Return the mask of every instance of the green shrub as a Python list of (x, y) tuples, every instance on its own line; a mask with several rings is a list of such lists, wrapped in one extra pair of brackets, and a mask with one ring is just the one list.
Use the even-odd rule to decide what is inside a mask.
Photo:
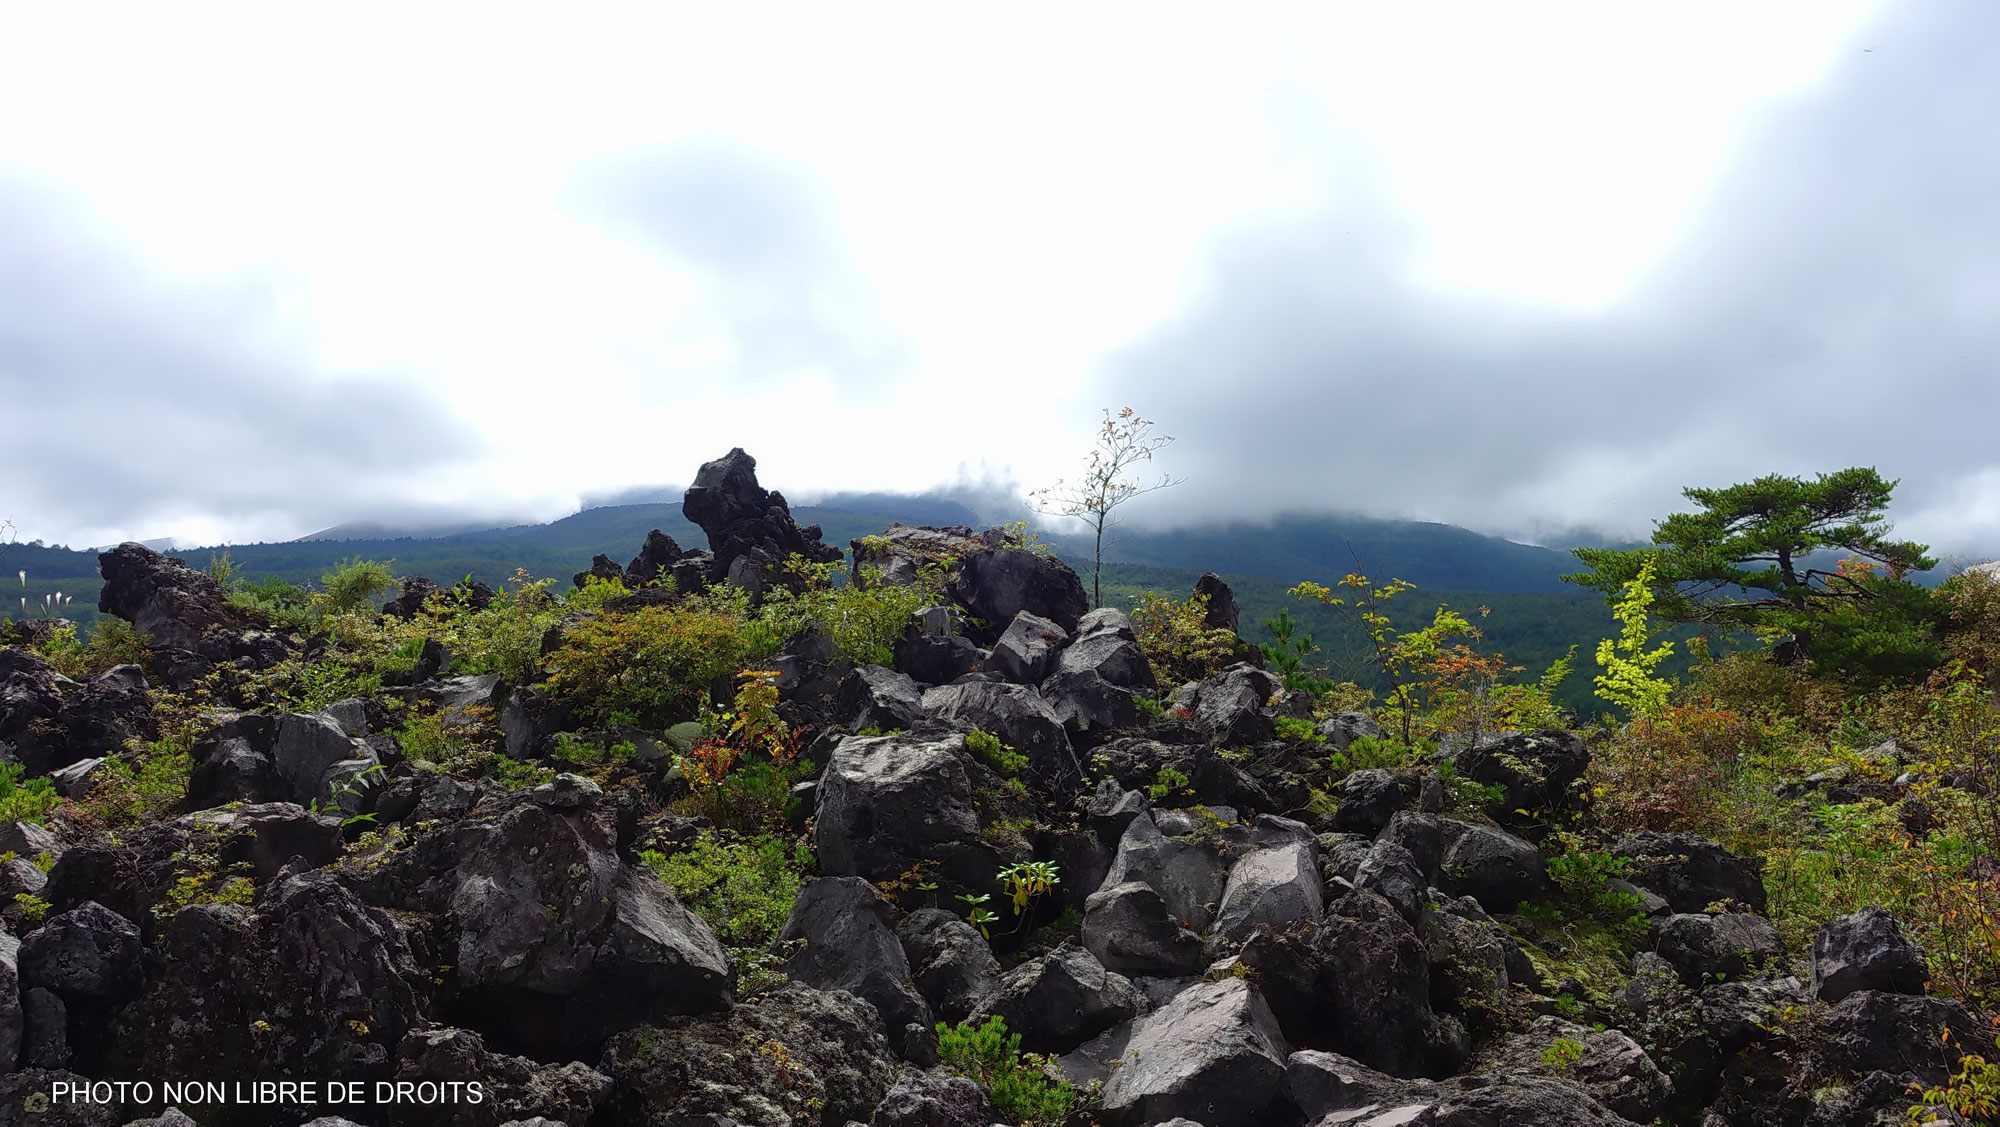
[(705, 829), (685, 848), (669, 854), (648, 850), (640, 858), (690, 910), (702, 918), (726, 947), (744, 951), (764, 949), (776, 939), (815, 861), (805, 847), (791, 848), (774, 836), (739, 838)]
[(1150, 800), (1156, 804), (1164, 801), (1171, 796), (1184, 794), (1192, 797), (1191, 780), (1184, 772), (1169, 766), (1157, 769), (1153, 782), (1146, 789)]
[(377, 595), (396, 587), (396, 577), (388, 564), (356, 557), (342, 562), (333, 570), (321, 576), (326, 608), (329, 613), (340, 614), (374, 609)]
[(625, 719), (656, 728), (698, 718), (715, 681), (741, 669), (757, 652), (743, 631), (744, 619), (719, 604), (692, 599), (677, 606), (645, 606), (626, 613), (604, 614), (585, 619), (569, 630), (561, 646), (548, 656), (548, 690), (584, 724), (609, 724)]
[(1553, 1071), (1566, 1071), (1580, 1061), (1586, 1052), (1582, 1043), (1572, 1038), (1563, 1037), (1556, 1040), (1539, 1055), (1542, 1066)]
[(915, 583), (891, 585), (875, 582), (838, 582), (845, 565), (839, 563), (813, 564), (795, 555), (784, 570), (796, 586), (772, 586), (757, 613), (757, 622), (766, 630), (774, 648), (813, 620), (825, 626), (838, 655), (859, 664), (892, 665), (892, 646), (901, 638), (915, 612), (943, 601), (944, 569), (932, 564), (919, 569)]
[(937, 1024), (939, 1062), (988, 1089), (999, 1117), (1020, 1127), (1051, 1127), (1062, 1123), (1079, 1103), (1079, 1092), (1053, 1072), (1046, 1056), (1020, 1053), (1020, 1035), (1007, 1033), (1004, 1020), (996, 1016), (977, 1026), (963, 1022), (956, 1025)]
[(1240, 651), (1247, 648), (1232, 630), (1206, 628), (1207, 598), (1202, 595), (1179, 601), (1143, 592), (1130, 616), (1137, 639), (1160, 686), (1174, 686), (1211, 677), (1239, 658)]
[(23, 922), (31, 926), (38, 925), (44, 921), (52, 906), (50, 902), (33, 893), (22, 892), (15, 894), (14, 900), (20, 912)]
[(982, 730), (975, 730), (964, 735), (964, 746), (984, 760), (1004, 777), (1015, 777), (1028, 768), (1030, 758), (1009, 748), (997, 736)]
[(380, 688), (380, 676), (339, 661), (323, 661), (290, 667), (290, 674), (275, 691), (279, 703), (292, 710), (304, 712), (316, 712), (339, 700), (374, 695)]
[(54, 790), (53, 782), (48, 777), (39, 777), (23, 781), (19, 780), (24, 767), (17, 763), (0, 763), (0, 822), (25, 821), (41, 824), (61, 800)]

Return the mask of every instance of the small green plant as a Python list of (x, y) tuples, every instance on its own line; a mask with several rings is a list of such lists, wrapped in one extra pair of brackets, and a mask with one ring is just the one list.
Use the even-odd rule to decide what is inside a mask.
[(1582, 1043), (1572, 1038), (1563, 1037), (1557, 1039), (1541, 1053), (1540, 1060), (1543, 1067), (1553, 1071), (1567, 1071), (1580, 1061), (1586, 1052)]
[(960, 893), (956, 898), (967, 905), (967, 921), (980, 930), (982, 936), (990, 939), (990, 925), (999, 921), (997, 915), (983, 906), (991, 900), (990, 894), (970, 894)]
[(22, 892), (15, 894), (14, 900), (20, 912), (23, 923), (29, 925), (38, 925), (45, 920), (52, 906), (48, 901), (33, 893)]
[(1672, 654), (1673, 644), (1667, 641), (1650, 650), (1646, 648), (1654, 635), (1648, 624), (1648, 612), (1654, 600), (1653, 582), (1656, 560), (1648, 555), (1613, 607), (1613, 615), (1622, 625), (1619, 639), (1600, 639), (1595, 658), (1605, 672), (1595, 677), (1596, 696), (1610, 703), (1627, 708), (1634, 716), (1655, 719), (1664, 714), (1675, 683), (1655, 675), (1654, 670)]
[(1010, 778), (1017, 776), (1027, 769), (1030, 761), (1027, 756), (1014, 751), (1003, 743), (997, 736), (982, 730), (975, 730), (966, 734), (964, 738), (965, 747), (979, 756), (1003, 776)]
[(692, 911), (703, 918), (725, 946), (745, 951), (765, 947), (778, 936), (804, 881), (815, 865), (809, 849), (789, 847), (773, 835), (742, 839), (705, 829), (686, 847), (670, 854), (648, 850), (640, 857)]
[(1158, 720), (1166, 715), (1166, 706), (1156, 698), (1142, 694), (1134, 697), (1133, 702), (1135, 709), (1139, 716), (1149, 721)]
[(348, 613), (372, 609), (377, 595), (396, 586), (395, 574), (386, 563), (356, 557), (343, 562), (321, 577), (326, 606), (331, 613)]
[(45, 776), (21, 781), (20, 777), (24, 769), (19, 763), (0, 763), (0, 821), (25, 821), (41, 824), (61, 801), (54, 789), (53, 782)]
[(1015, 914), (1019, 919), (1016, 930), (1026, 921), (1028, 907), (1034, 898), (1051, 893), (1060, 880), (1056, 863), (1052, 861), (1018, 862), (1002, 869), (996, 874), (1002, 889), (1009, 897)]
[(1151, 801), (1157, 804), (1174, 795), (1185, 794), (1192, 794), (1191, 781), (1187, 775), (1179, 770), (1169, 766), (1158, 768), (1153, 782), (1147, 786), (1147, 793)]
[(1273, 722), (1278, 738), (1295, 743), (1323, 743), (1325, 738), (1319, 735), (1313, 722), (1309, 719), (1294, 717), (1279, 717)]
[(1967, 1054), (1961, 1058), (1957, 1071), (1938, 1087), (1919, 1087), (1914, 1091), (1920, 1102), (1908, 1109), (1908, 1120), (1913, 1123), (1926, 1122), (1937, 1109), (1947, 1109), (1978, 1124), (1991, 1124), (2000, 1116), (2000, 1064), (1989, 1063), (1984, 1057), (1976, 1054)]
[(1345, 751), (1330, 753), (1329, 765), (1334, 774), (1342, 776), (1354, 770), (1375, 768), (1395, 771), (1406, 769), (1416, 760), (1416, 751), (1392, 737), (1363, 737), (1353, 739)]
[(1004, 1020), (996, 1016), (977, 1026), (967, 1023), (937, 1025), (939, 1063), (987, 1088), (999, 1117), (1020, 1127), (1057, 1127), (1078, 1107), (1082, 1098), (1074, 1087), (1054, 1074), (1046, 1057), (1020, 1052), (1020, 1035), (1007, 1033)]

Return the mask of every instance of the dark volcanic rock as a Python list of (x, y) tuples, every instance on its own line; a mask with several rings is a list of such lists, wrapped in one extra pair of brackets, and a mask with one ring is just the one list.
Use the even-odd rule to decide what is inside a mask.
[(1239, 610), (1231, 587), (1215, 572), (1207, 572), (1198, 579), (1193, 590), (1194, 597), (1205, 599), (1203, 626), (1208, 629), (1225, 629), (1233, 633), (1238, 632)]
[(128, 620), (140, 633), (152, 636), (148, 644), (156, 671), (169, 689), (185, 690), (217, 664), (236, 660), (253, 668), (267, 668), (287, 655), (281, 640), (257, 630), (248, 618), (228, 605), (222, 586), (206, 573), (185, 567), (185, 560), (165, 556), (130, 541), (99, 555), (99, 570), (104, 579), (98, 610)]
[(1135, 1021), (1118, 1055), (1126, 1062), (1112, 1073), (1103, 1093), (1103, 1121), (1116, 1127), (1139, 1127), (1182, 1117), (1209, 1127), (1254, 1127), (1269, 1122), (1289, 1049), (1275, 1019), (1256, 986), (1238, 977), (1190, 986), (1157, 1012)]
[(1580, 736), (1556, 728), (1535, 731), (1501, 733), (1483, 736), (1469, 746), (1462, 744), (1446, 753), (1461, 778), (1503, 788), (1503, 798), (1487, 812), (1502, 820), (1521, 821), (1523, 816), (1515, 812), (1526, 810), (1531, 818), (1575, 809), (1583, 796), (1582, 781), (1590, 756)]
[[(623, 574), (626, 587), (636, 590), (644, 586), (669, 580), (674, 567), (685, 555), (673, 538), (655, 528), (648, 533), (639, 552), (627, 566)], [(664, 571), (667, 580), (661, 579)]]
[(1334, 829), (1338, 831), (1373, 835), (1381, 831), (1406, 800), (1401, 784), (1391, 772), (1377, 768), (1351, 771), (1335, 790), (1340, 804), (1333, 818)]
[(1001, 741), (1029, 759), (1031, 769), (1050, 786), (1079, 789), (1084, 777), (1061, 720), (1033, 687), (985, 681), (940, 686), (925, 691), (921, 701), (928, 718), (962, 729), (979, 729), (999, 737)]
[[(1912, 1072), (1926, 1085), (1941, 1085), (1964, 1052), (1992, 1057), (1994, 1040), (1991, 1028), (1955, 1000), (1864, 990), (1849, 995), (1826, 1012), (1821, 1029), (1822, 1046), (1830, 1067), (1857, 1075), (1883, 1069), (1891, 1073)], [(1952, 1033), (1949, 1042), (1940, 1038), (1946, 1028)]]
[(54, 917), (23, 939), (19, 954), (20, 976), (26, 986), (48, 988), (69, 1003), (86, 1002), (112, 1004), (124, 1001), (142, 986), (140, 929), (122, 916), (98, 903), (90, 901)]
[[(391, 1050), (410, 1030), (424, 1027), (423, 1006), (430, 984), (389, 914), (369, 907), (323, 872), (283, 878), (253, 908), (206, 904), (182, 910), (166, 925), (162, 947), (165, 969), (113, 1022), (106, 1066), (112, 1075), (250, 1079), (316, 1075), (371, 1081), (391, 1078)], [(218, 1107), (220, 1123), (265, 1122), (255, 1106)]]
[(852, 876), (831, 876), (808, 884), (800, 893), (779, 936), (780, 943), (804, 939), (805, 948), (786, 962), (785, 972), (793, 981), (825, 991), (843, 990), (869, 1001), (880, 1015), (890, 1040), (906, 1057), (911, 1055), (908, 1027), (915, 1024), (920, 1038), (933, 1024), (932, 1010), (913, 982), (910, 965), (890, 919), (892, 907), (868, 881)]
[(1266, 704), (1282, 687), (1282, 682), (1271, 674), (1246, 662), (1233, 665), (1216, 676), (1196, 684), (1189, 695), (1185, 689), (1181, 704), (1193, 714), (1196, 723), (1216, 745), (1235, 746), (1258, 743), (1271, 739), (1275, 733), (1274, 719)]
[(387, 1108), (390, 1123), (412, 1127), (494, 1127), (535, 1116), (570, 1124), (583, 1124), (610, 1095), (612, 1079), (576, 1061), (555, 1066), (489, 1052), (477, 1033), (462, 1029), (431, 1029), (410, 1031), (399, 1046), (396, 1080), (419, 1084), (477, 1081), (482, 1087), (482, 1099), (425, 1103), (414, 1101), (391, 1103)]
[(974, 771), (958, 733), (845, 738), (834, 749), (816, 792), (815, 844), (822, 872), (831, 875), (852, 875), (879, 882), (894, 879), (925, 858), (938, 862), (939, 881), (949, 895), (961, 891), (992, 892), (993, 874), (1009, 861), (1029, 859), (1026, 850), (1012, 851), (983, 839), (973, 792)]
[(917, 987), (943, 1021), (955, 1023), (963, 1020), (1000, 979), (1001, 968), (986, 939), (969, 923), (955, 913), (936, 908), (924, 908), (906, 915), (897, 925), (897, 933), (907, 958), (910, 974)]
[(462, 1024), (479, 1030), (497, 1049), (547, 1060), (590, 1058), (607, 1035), (665, 1014), (702, 1012), (726, 1007), (730, 1000), (729, 967), (708, 926), (681, 905), (649, 869), (623, 862), (618, 854), (617, 810), (591, 781), (565, 774), (532, 791), (492, 794), (461, 821), (420, 836), (414, 844), (371, 863), (345, 863), (339, 873), (373, 904), (445, 917), (440, 926)]
[(926, 1072), (908, 1067), (884, 1098), (867, 1127), (988, 1127), (995, 1122), (995, 1113), (985, 1092), (975, 1082), (942, 1069)]
[(616, 1081), (613, 1099), (615, 1122), (637, 1124), (712, 1124), (726, 1121), (702, 1117), (721, 1116), (748, 1124), (866, 1122), (902, 1073), (903, 1065), (890, 1050), (874, 1007), (846, 992), (823, 993), (794, 983), (713, 1018), (674, 1018), (656, 1027), (633, 1029), (610, 1040), (599, 1068)]
[(0, 748), (9, 748), (28, 774), (46, 774), (81, 760), (117, 752), (131, 738), (150, 738), (156, 734), (145, 675), (137, 666), (119, 666), (80, 684), (60, 674), (37, 654), (27, 649), (0, 648)]
[(1868, 907), (1857, 913), (1833, 919), (1823, 926), (1812, 944), (1812, 992), (1817, 999), (1832, 1004), (1859, 990), (1875, 990), (1889, 993), (1922, 994), (1929, 976), (1923, 950), (1905, 938), (1895, 917), (1881, 907)]
[(1019, 612), (1026, 611), (1053, 622), (1066, 633), (1075, 631), (1083, 615), (1091, 608), (1079, 576), (1059, 559), (1023, 549), (991, 548), (965, 553), (955, 564), (947, 584), (947, 595), (977, 620), (968, 624), (968, 631), (976, 641), (989, 642), (998, 638)]
[(995, 643), (981, 670), (1016, 684), (1033, 685), (1044, 679), (1054, 668), (1059, 653), (1068, 639), (1068, 633), (1054, 622), (1026, 611), (1017, 613)]
[(1440, 887), (1451, 894), (1471, 896), (1488, 912), (1512, 913), (1522, 901), (1544, 897), (1550, 888), (1542, 855), (1531, 843), (1492, 827), (1443, 819), (1440, 823), (1443, 852), (1440, 864)]
[(1172, 977), (1197, 973), (1203, 966), (1201, 937), (1181, 926), (1158, 891), (1146, 883), (1136, 880), (1102, 886), (1086, 900), (1082, 937), (1083, 944), (1104, 966), (1121, 974)]
[(1741, 976), (1776, 963), (1784, 957), (1782, 942), (1774, 926), (1763, 917), (1744, 913), (1703, 914), (1685, 913), (1670, 916), (1659, 925), (1656, 952), (1675, 967), (1685, 985), (1698, 986)]
[(1430, 1002), (1430, 972), (1425, 950), (1408, 922), (1382, 896), (1356, 890), (1331, 906), (1318, 931), (1314, 946), (1321, 968), (1317, 997), (1315, 1045), (1335, 1049), (1384, 1072), (1404, 1077), (1449, 1075), (1464, 1060), (1470, 1047), (1466, 1033), (1455, 1019), (1434, 1014)]
[(1025, 1051), (1055, 1054), (1067, 1052), (1100, 1033), (1137, 1015), (1145, 1006), (1145, 997), (1122, 975), (1108, 969), (1088, 951), (1068, 941), (1049, 954), (1030, 961), (1007, 973), (974, 1010), (969, 1020), (976, 1025), (993, 1016), (1002, 1017), (1010, 1033), (1019, 1033)]
[(1711, 841), (1688, 834), (1646, 831), (1623, 838), (1613, 849), (1614, 856), (1632, 860), (1625, 876), (1634, 884), (1661, 894), (1676, 913), (1702, 912), (1717, 902), (1731, 900), (1760, 912), (1766, 908), (1766, 895), (1757, 860), (1740, 858)]
[(797, 525), (782, 494), (762, 489), (755, 475), (756, 460), (738, 447), (722, 458), (703, 464), (683, 499), (683, 514), (706, 532), (714, 558), (707, 567), (712, 581), (726, 577), (740, 581), (744, 561), (760, 569), (782, 563), (795, 553), (813, 562), (836, 562), (844, 558), (839, 549), (820, 542)]

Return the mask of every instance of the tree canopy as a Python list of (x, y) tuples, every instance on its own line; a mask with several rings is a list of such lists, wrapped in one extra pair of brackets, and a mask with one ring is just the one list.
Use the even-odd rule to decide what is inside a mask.
[(1674, 514), (1657, 523), (1649, 549), (1578, 548), (1573, 553), (1592, 570), (1563, 577), (1615, 600), (1650, 564), (1655, 613), (1665, 620), (1749, 628), (1780, 645), (1780, 656), (1807, 658), (1835, 670), (1882, 675), (1921, 667), (1935, 657), (1931, 595), (1905, 577), (1936, 565), (1923, 544), (1890, 538), (1885, 512), (1897, 481), (1884, 481), (1873, 467), (1856, 467), (1807, 479), (1774, 474), (1724, 488), (1688, 488), (1683, 492), (1701, 511)]

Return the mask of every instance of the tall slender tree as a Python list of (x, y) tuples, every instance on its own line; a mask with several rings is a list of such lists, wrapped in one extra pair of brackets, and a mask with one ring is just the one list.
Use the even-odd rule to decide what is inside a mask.
[(1151, 433), (1154, 423), (1137, 415), (1135, 410), (1127, 406), (1114, 413), (1107, 408), (1081, 475), (1076, 480), (1059, 479), (1054, 485), (1029, 493), (1030, 504), (1037, 512), (1081, 519), (1091, 530), (1094, 540), (1092, 606), (1101, 605), (1101, 575), (1107, 532), (1118, 524), (1112, 513), (1137, 496), (1178, 485), (1186, 479), (1164, 474), (1156, 481), (1141, 481), (1129, 475), (1139, 463), (1150, 461), (1156, 451), (1174, 442), (1173, 436)]

